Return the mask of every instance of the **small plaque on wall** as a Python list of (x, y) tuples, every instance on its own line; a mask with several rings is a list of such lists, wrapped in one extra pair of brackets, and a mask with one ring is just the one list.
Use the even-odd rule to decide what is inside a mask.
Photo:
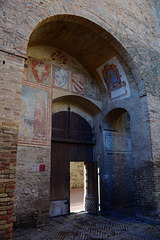
[(45, 165), (39, 165), (39, 170), (40, 172), (45, 171)]
[(122, 135), (120, 134), (107, 131), (105, 131), (103, 132), (104, 144), (104, 150), (107, 152), (131, 152), (132, 150), (132, 148), (131, 139), (129, 135)]
[(30, 164), (29, 167), (29, 172), (40, 172), (45, 171), (45, 165), (35, 164)]

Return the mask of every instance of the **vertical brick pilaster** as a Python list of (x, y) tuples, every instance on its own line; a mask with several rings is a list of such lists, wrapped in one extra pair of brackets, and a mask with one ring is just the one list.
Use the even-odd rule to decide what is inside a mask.
[(15, 183), (15, 179), (0, 179), (0, 223), (1, 221), (0, 230), (0, 239), (12, 239), (12, 235), (13, 219), (13, 208), (14, 195)]
[(23, 74), (23, 59), (19, 58), (8, 53), (1, 53), (0, 60), (1, 81), (0, 96), (0, 100), (1, 104), (0, 109), (0, 239), (12, 239), (13, 216), (14, 202), (15, 179), (16, 167), (17, 150), (18, 130), (20, 109), (21, 93), (21, 86), (22, 78), (21, 71)]

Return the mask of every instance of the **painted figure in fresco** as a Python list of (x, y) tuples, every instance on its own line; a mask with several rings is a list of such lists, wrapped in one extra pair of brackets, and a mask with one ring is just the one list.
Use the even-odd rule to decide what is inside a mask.
[(46, 110), (45, 95), (41, 92), (37, 95), (37, 99), (34, 105), (35, 106), (34, 109), (34, 135), (37, 137), (45, 137), (46, 135)]
[(21, 103), (21, 111), (19, 123), (19, 133), (21, 136), (28, 137), (32, 134), (32, 131), (29, 127), (25, 122), (23, 118), (27, 112), (27, 105), (26, 101), (22, 100)]

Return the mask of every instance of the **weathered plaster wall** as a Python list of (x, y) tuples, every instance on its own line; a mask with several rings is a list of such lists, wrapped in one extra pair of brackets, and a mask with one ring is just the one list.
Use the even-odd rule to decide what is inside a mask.
[[(48, 220), (49, 215), (50, 191), (50, 167), (51, 161), (50, 157), (51, 153), (50, 151), (50, 147), (45, 147), (25, 146), (19, 145), (18, 148), (17, 163), (16, 184), (14, 206), (14, 215), (15, 227), (20, 225), (23, 227), (39, 225), (43, 223), (47, 223), (49, 219)], [(30, 165), (45, 165), (45, 171), (31, 171)]]

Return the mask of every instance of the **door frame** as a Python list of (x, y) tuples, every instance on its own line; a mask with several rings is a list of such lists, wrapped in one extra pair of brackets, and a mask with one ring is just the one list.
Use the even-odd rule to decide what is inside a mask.
[[(92, 132), (92, 128), (86, 127), (87, 131), (91, 129), (90, 133), (83, 131), (82, 132), (75, 130), (77, 131), (70, 131), (70, 126), (74, 128), (74, 123), (70, 122), (75, 116), (76, 122), (80, 123), (82, 120), (82, 126), (86, 122), (88, 126), (89, 124), (87, 121), (79, 115), (69, 111), (63, 111), (59, 113), (60, 117), (64, 115), (67, 119), (66, 120), (65, 126), (67, 126), (67, 129), (63, 129), (61, 125), (60, 128), (54, 128), (54, 113), (52, 120), (52, 130), (51, 153), (51, 205), (54, 206), (54, 202), (57, 200), (59, 201), (66, 200), (68, 205), (68, 211), (62, 215), (70, 214), (70, 169), (66, 171), (69, 172), (69, 177), (67, 174), (67, 178), (69, 189), (67, 189), (67, 198), (65, 199), (53, 199), (53, 195), (52, 193), (55, 181), (53, 181), (54, 170), (52, 165), (54, 165), (53, 162), (59, 157), (53, 157), (55, 153), (53, 151), (54, 145), (59, 144), (63, 144), (69, 147), (67, 148), (64, 153), (68, 157), (64, 159), (67, 163), (67, 166), (70, 166), (70, 162), (83, 162), (87, 170), (87, 174), (86, 179), (88, 179), (86, 183), (86, 188), (85, 192), (87, 193), (85, 199), (85, 208), (88, 212), (96, 214), (98, 210), (98, 182), (97, 165), (95, 161), (93, 161), (93, 147), (96, 143), (91, 136)], [(57, 121), (55, 125), (59, 125), (58, 113), (56, 113)], [(64, 131), (64, 138), (62, 132)], [(59, 123), (62, 125), (64, 123)], [(90, 192), (92, 188), (92, 193)], [(87, 138), (87, 134), (89, 134), (88, 136)], [(62, 211), (57, 211), (60, 212)]]

